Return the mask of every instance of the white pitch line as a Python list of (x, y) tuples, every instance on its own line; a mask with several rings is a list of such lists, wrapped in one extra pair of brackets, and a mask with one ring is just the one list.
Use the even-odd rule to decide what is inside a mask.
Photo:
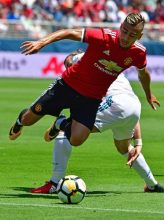
[(159, 211), (143, 210), (127, 209), (118, 209), (102, 208), (98, 208), (84, 207), (76, 206), (66, 205), (64, 206), (43, 204), (30, 204), (26, 203), (24, 204), (20, 203), (22, 204), (16, 203), (1, 203), (0, 201), (0, 205), (5, 206), (16, 206), (33, 207), (38, 207), (53, 208), (70, 209), (77, 209), (92, 210), (99, 211), (116, 212), (120, 212), (137, 213), (153, 214), (157, 214), (164, 215), (164, 212)]

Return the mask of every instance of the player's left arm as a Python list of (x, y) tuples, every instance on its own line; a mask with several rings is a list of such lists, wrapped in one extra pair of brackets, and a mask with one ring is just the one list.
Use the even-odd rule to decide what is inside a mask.
[(40, 49), (48, 45), (49, 44), (56, 42), (61, 40), (68, 39), (76, 41), (81, 41), (83, 39), (83, 35), (84, 29), (82, 28), (78, 28), (80, 29), (65, 29), (59, 30), (50, 34), (36, 41), (26, 41), (22, 43), (20, 48), (22, 49), (22, 53), (26, 55), (29, 55), (37, 53)]
[(160, 106), (160, 104), (156, 97), (151, 93), (150, 85), (151, 79), (149, 71), (148, 72), (147, 68), (142, 68), (144, 69), (138, 69), (138, 76), (144, 90), (146, 95), (147, 100), (151, 107), (155, 110), (156, 110), (155, 104), (158, 104), (156, 105)]

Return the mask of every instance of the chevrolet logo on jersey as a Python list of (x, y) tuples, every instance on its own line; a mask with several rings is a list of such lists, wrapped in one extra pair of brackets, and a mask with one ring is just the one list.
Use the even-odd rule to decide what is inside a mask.
[(106, 67), (104, 68), (108, 70), (111, 71), (121, 72), (123, 68), (117, 65), (118, 64), (112, 61), (110, 61), (103, 59), (98, 61), (100, 62), (98, 63), (102, 63), (101, 64)]

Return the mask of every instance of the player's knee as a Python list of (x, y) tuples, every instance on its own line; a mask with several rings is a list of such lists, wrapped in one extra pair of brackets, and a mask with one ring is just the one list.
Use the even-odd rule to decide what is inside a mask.
[(128, 143), (122, 143), (121, 141), (119, 142), (118, 140), (117, 144), (115, 141), (115, 145), (117, 150), (120, 154), (124, 154), (128, 152)]
[(118, 140), (114, 139), (114, 142), (118, 152), (121, 154), (124, 154), (128, 152), (131, 141), (131, 139)]
[(128, 152), (120, 148), (117, 148), (117, 150), (120, 154), (124, 154)]
[(70, 140), (70, 144), (75, 147), (81, 146), (80, 145), (84, 142), (82, 140), (74, 139), (76, 138), (71, 138)]
[(86, 139), (86, 138), (79, 136), (73, 136), (75, 135), (71, 136), (70, 140), (70, 144), (75, 147), (77, 147), (83, 144)]
[(90, 133), (90, 130), (83, 126), (78, 127), (76, 126), (77, 127), (74, 126), (71, 131), (71, 135), (69, 140), (71, 145), (74, 146), (79, 146), (83, 144), (88, 137)]
[(121, 155), (122, 153), (122, 151), (119, 145), (115, 145), (117, 150)]

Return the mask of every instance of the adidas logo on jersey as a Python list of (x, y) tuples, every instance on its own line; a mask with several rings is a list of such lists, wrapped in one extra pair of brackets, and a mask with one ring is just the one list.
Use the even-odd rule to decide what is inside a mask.
[(105, 50), (104, 52), (103, 50), (103, 53), (109, 56), (110, 55), (110, 51), (109, 50)]

